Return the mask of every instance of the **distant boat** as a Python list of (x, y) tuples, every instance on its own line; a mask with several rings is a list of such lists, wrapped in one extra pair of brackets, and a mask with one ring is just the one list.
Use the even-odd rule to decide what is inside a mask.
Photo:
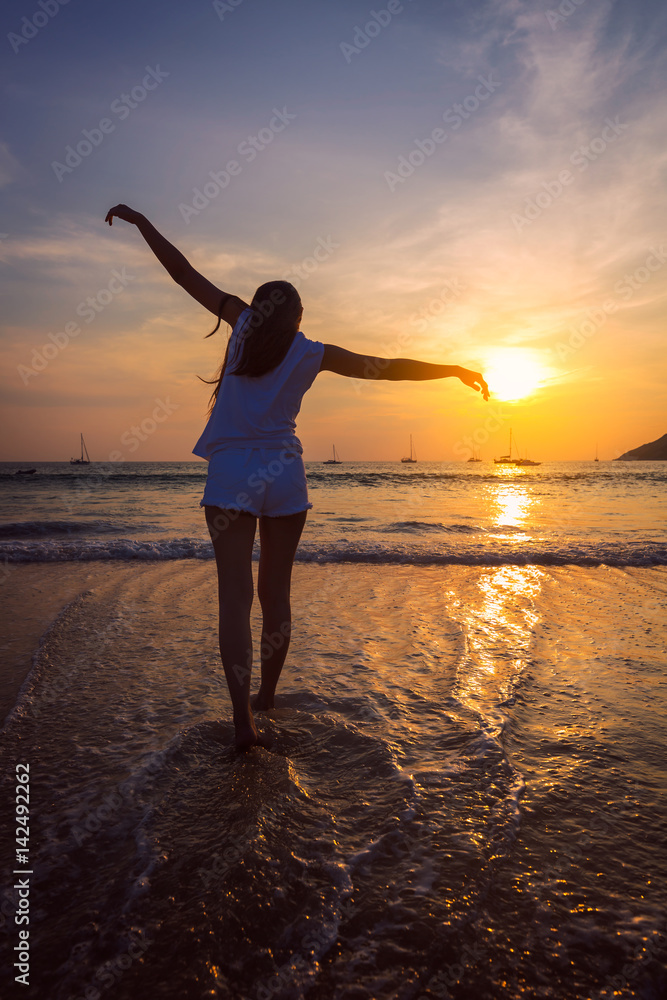
[(509, 453), (498, 458), (494, 458), (494, 464), (514, 464), (514, 461), (511, 456), (512, 448), (512, 430), (510, 429), (509, 449)]
[(598, 453), (598, 446), (596, 442), (596, 448), (594, 462), (599, 462)]
[(413, 442), (412, 435), (410, 435), (410, 453), (409, 457), (405, 457), (401, 459), (401, 462), (405, 464), (410, 463), (417, 463), (416, 453), (413, 449)]
[[(81, 435), (81, 458), (70, 458), (70, 464), (90, 464), (90, 460), (84, 440), (82, 432)], [(83, 457), (85, 452), (85, 458)]]
[(33, 469), (22, 469), (16, 470), (15, 474), (33, 474), (37, 472), (36, 468), (31, 468)]
[(541, 465), (541, 463), (532, 460), (527, 457), (522, 458), (520, 457), (513, 461), (513, 464), (518, 467), (535, 466)]
[(509, 454), (494, 459), (494, 464), (509, 464), (517, 467), (538, 466), (542, 463), (525, 458), (520, 457), (515, 459), (512, 458), (512, 430), (510, 428)]
[(476, 454), (474, 447), (473, 449), (473, 456), (468, 459), (468, 463), (475, 463), (480, 462), (482, 461), (480, 457)]
[(323, 464), (343, 464), (338, 457), (336, 450), (335, 445), (333, 445), (333, 458), (328, 460), (324, 460)]
[(541, 463), (532, 460), (527, 457), (523, 458), (519, 457), (513, 461), (513, 464), (518, 467), (535, 466), (541, 465)]

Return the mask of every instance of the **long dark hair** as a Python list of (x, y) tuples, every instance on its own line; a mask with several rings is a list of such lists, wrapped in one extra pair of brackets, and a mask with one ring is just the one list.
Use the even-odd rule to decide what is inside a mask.
[[(252, 311), (239, 340), (233, 358), (229, 359), (229, 339), (219, 372), (213, 380), (201, 380), (215, 386), (209, 402), (209, 415), (215, 404), (224, 375), (243, 375), (251, 377), (259, 377), (271, 371), (283, 361), (298, 330), (298, 326), (303, 309), (300, 297), (293, 285), (286, 281), (276, 280), (264, 283), (255, 292), (250, 307)], [(231, 296), (223, 296), (219, 308), (217, 325), (206, 337), (213, 335), (220, 327), (222, 307)]]

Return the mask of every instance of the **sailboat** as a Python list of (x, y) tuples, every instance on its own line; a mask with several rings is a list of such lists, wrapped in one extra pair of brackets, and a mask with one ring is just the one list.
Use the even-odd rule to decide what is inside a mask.
[[(70, 464), (90, 464), (90, 461), (87, 449), (84, 440), (82, 432), (81, 435), (81, 458), (70, 458)], [(85, 452), (85, 458), (83, 457)]]
[(519, 457), (511, 463), (518, 467), (535, 466), (541, 465), (541, 463), (534, 461), (530, 459), (527, 456), (523, 458)]
[(599, 462), (598, 453), (598, 445), (596, 442), (596, 446), (594, 462)]
[(322, 464), (342, 464), (337, 454), (336, 449), (334, 444), (333, 446), (333, 455), (332, 459), (326, 460)]
[(511, 456), (512, 446), (512, 430), (510, 429), (509, 449), (509, 453), (498, 458), (494, 458), (494, 464), (514, 464), (514, 461)]
[(480, 458), (474, 448), (473, 449), (473, 456), (468, 459), (468, 463), (475, 463), (483, 461)]
[(408, 463), (417, 463), (416, 453), (413, 449), (413, 442), (412, 435), (410, 435), (410, 453), (409, 457), (405, 457), (401, 459), (401, 462), (405, 464)]

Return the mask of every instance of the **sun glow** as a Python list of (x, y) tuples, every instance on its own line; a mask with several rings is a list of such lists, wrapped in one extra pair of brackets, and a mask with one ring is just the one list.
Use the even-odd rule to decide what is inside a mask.
[(518, 400), (535, 393), (541, 386), (547, 374), (544, 366), (534, 354), (524, 349), (513, 349), (510, 348), (489, 353), (483, 373), (492, 395), (500, 401)]

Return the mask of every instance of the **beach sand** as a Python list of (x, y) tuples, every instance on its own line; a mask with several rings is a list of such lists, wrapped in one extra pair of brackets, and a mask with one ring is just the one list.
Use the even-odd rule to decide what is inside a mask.
[(91, 563), (67, 563), (48, 564), (6, 565), (2, 585), (2, 601), (0, 605), (0, 647), (2, 651), (2, 670), (0, 674), (0, 718), (4, 719), (16, 702), (19, 691), (30, 669), (33, 655), (37, 650), (42, 636), (65, 606), (100, 576), (101, 565)]
[[(59, 1000), (99, 987), (100, 969), (113, 969), (115, 998), (209, 995), (250, 998), (372, 996), (538, 997), (657, 997), (664, 986), (667, 863), (665, 677), (667, 569), (606, 567), (295, 565), (293, 593), (295, 633), (273, 712), (257, 718), (273, 749), (233, 753), (230, 705), (218, 656), (215, 565), (210, 559), (159, 562), (12, 566), (1, 642), (11, 654), (2, 690), (8, 705), (43, 635), (17, 706), (10, 714), (1, 740), (4, 783), (18, 760), (29, 762), (34, 785), (33, 887), (38, 906), (31, 929), (36, 988)], [(13, 834), (4, 819), (0, 833), (6, 845)]]

